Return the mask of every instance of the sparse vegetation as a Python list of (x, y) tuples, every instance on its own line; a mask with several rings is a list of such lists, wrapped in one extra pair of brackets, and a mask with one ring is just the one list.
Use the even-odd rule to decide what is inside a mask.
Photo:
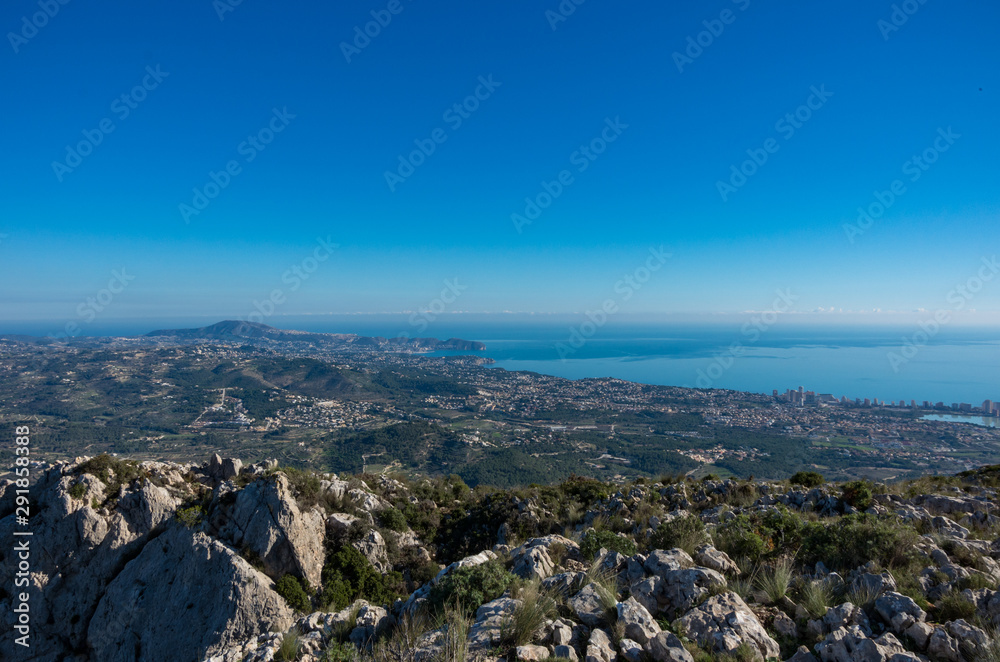
[(698, 516), (692, 514), (675, 518), (659, 525), (649, 542), (650, 549), (666, 549), (679, 548), (692, 555), (697, 547), (711, 540), (706, 531), (704, 523)]
[(580, 552), (584, 559), (592, 560), (601, 548), (618, 552), (626, 556), (630, 556), (636, 553), (637, 545), (630, 537), (615, 533), (609, 530), (602, 530), (590, 529), (584, 535), (580, 542)]

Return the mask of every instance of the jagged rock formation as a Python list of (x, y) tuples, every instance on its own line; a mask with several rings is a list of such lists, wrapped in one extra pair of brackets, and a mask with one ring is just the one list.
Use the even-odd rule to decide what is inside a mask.
[[(535, 490), (458, 497), (453, 485), (424, 481), (415, 485), (385, 476), (343, 477), (277, 471), (273, 462), (250, 465), (216, 456), (201, 466), (95, 458), (56, 465), (40, 473), (30, 492), (35, 507), (32, 566), (33, 660), (84, 662), (195, 660), (214, 662), (271, 662), (291, 645), (301, 662), (335, 659), (384, 660), (543, 660), (551, 656), (599, 662), (652, 660), (690, 662), (710, 654), (737, 660), (970, 662), (1000, 652), (993, 628), (1000, 625), (1000, 526), (992, 477), (945, 481), (933, 491), (822, 485), (808, 489), (771, 482), (703, 481), (593, 489), (569, 522), (559, 519), (580, 488), (560, 492)], [(0, 655), (19, 660), (13, 641), (13, 595), (0, 592)], [(10, 537), (16, 523), (9, 509), (0, 511), (0, 535)], [(0, 586), (11, 586), (15, 566), (5, 557), (0, 564)], [(428, 545), (420, 536), (451, 530)], [(0, 482), (0, 499), (9, 495), (10, 481)], [(618, 533), (592, 528), (603, 523)]]

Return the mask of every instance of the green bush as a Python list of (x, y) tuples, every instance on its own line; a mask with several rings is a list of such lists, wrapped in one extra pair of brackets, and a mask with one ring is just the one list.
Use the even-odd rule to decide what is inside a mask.
[(599, 530), (589, 529), (580, 542), (580, 550), (584, 559), (589, 560), (593, 559), (598, 552), (602, 548), (618, 552), (626, 556), (630, 556), (636, 553), (636, 544), (632, 539), (609, 530)]
[(860, 511), (865, 511), (873, 504), (873, 487), (870, 482), (862, 480), (856, 480), (844, 484), (842, 490), (841, 499), (854, 508)]
[(403, 532), (408, 528), (407, 521), (403, 514), (397, 509), (391, 506), (379, 513), (379, 521), (382, 526), (387, 529), (398, 532)]
[(175, 516), (181, 523), (189, 528), (194, 528), (200, 524), (203, 519), (205, 514), (203, 509), (200, 505), (197, 505), (187, 508), (178, 509)]
[(69, 496), (76, 500), (82, 499), (85, 494), (87, 490), (86, 485), (82, 482), (78, 482), (71, 486), (68, 491)]
[(606, 498), (610, 493), (610, 487), (600, 481), (590, 478), (573, 475), (559, 485), (559, 489), (565, 494), (572, 497), (581, 503), (585, 507), (589, 506), (598, 500)]
[(758, 528), (747, 515), (741, 514), (722, 525), (713, 533), (716, 547), (735, 559), (746, 559), (752, 562), (757, 562), (767, 552), (767, 546), (762, 536), (757, 533)]
[(971, 620), (975, 617), (977, 612), (975, 604), (968, 600), (960, 593), (956, 591), (951, 591), (943, 596), (939, 602), (933, 615), (935, 621), (942, 623), (959, 619)]
[(883, 567), (895, 567), (908, 566), (913, 558), (918, 535), (912, 527), (890, 520), (879, 520), (873, 515), (861, 513), (842, 517), (832, 524), (809, 523), (804, 530), (803, 542), (799, 557), (804, 564), (811, 565), (819, 561), (838, 571), (848, 571), (873, 560)]
[(823, 476), (817, 472), (811, 471), (799, 471), (790, 477), (790, 483), (794, 485), (799, 485), (808, 488), (816, 487), (822, 485), (825, 481)]
[(278, 594), (282, 596), (291, 607), (296, 610), (302, 612), (308, 612), (311, 608), (311, 603), (307, 593), (299, 579), (292, 575), (286, 574), (277, 581), (275, 589)]
[(77, 467), (76, 474), (90, 474), (100, 479), (106, 486), (105, 497), (110, 498), (115, 497), (122, 485), (129, 485), (143, 475), (137, 463), (133, 461), (120, 460), (105, 453), (90, 459)]
[(505, 569), (499, 560), (494, 559), (482, 564), (459, 568), (449, 573), (436, 585), (432, 588), (429, 598), (431, 607), (441, 609), (447, 605), (459, 605), (467, 615), (471, 615), (481, 605), (498, 597), (518, 579)]
[(329, 555), (322, 571), (323, 591), (323, 599), (329, 609), (339, 611), (360, 598), (379, 605), (390, 604), (401, 595), (402, 575), (398, 572), (381, 573), (372, 566), (368, 559), (351, 546), (344, 546)]
[(691, 514), (676, 518), (670, 521), (661, 523), (651, 538), (649, 544), (650, 549), (665, 549), (680, 548), (690, 554), (700, 545), (711, 541), (700, 518)]

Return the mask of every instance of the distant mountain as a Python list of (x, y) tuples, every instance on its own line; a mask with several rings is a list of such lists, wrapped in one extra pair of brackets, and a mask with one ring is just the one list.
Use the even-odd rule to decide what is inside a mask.
[(161, 337), (166, 336), (184, 339), (203, 339), (290, 342), (299, 342), (330, 346), (353, 347), (359, 349), (403, 350), (416, 351), (453, 350), (460, 351), (481, 351), (486, 349), (484, 343), (454, 338), (443, 340), (432, 338), (396, 338), (370, 337), (348, 334), (316, 333), (292, 330), (282, 330), (264, 324), (234, 320), (227, 320), (209, 326), (191, 329), (178, 329), (158, 330), (148, 333), (145, 337)]

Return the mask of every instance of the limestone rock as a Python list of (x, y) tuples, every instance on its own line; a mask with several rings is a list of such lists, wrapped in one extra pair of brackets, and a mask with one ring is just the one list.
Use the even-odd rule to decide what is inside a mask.
[(724, 574), (729, 573), (738, 573), (739, 569), (737, 565), (726, 553), (716, 549), (711, 545), (705, 544), (695, 550), (694, 561), (703, 566)]
[(682, 617), (679, 622), (686, 632), (701, 645), (716, 653), (732, 653), (744, 642), (750, 645), (755, 652), (755, 656), (763, 660), (780, 655), (780, 646), (767, 633), (755, 615), (735, 592), (727, 592), (708, 598), (705, 602)]
[(649, 554), (644, 565), (646, 572), (650, 574), (662, 577), (665, 572), (678, 570), (686, 568), (690, 568), (695, 565), (693, 560), (687, 553), (680, 549), (672, 549), (670, 550), (655, 550)]
[(626, 637), (644, 645), (652, 638), (659, 634), (661, 629), (648, 610), (632, 597), (617, 604), (618, 621), (624, 624), (624, 633)]
[(681, 641), (672, 632), (660, 632), (654, 637), (650, 639), (646, 646), (647, 651), (654, 662), (693, 662), (693, 658), (689, 652), (685, 649)]
[(587, 647), (585, 658), (585, 662), (614, 662), (616, 658), (616, 651), (607, 632), (598, 628), (592, 630)]
[(305, 578), (312, 587), (320, 586), (322, 569), (325, 558), (324, 539), (325, 524), (323, 516), (317, 509), (302, 513), (291, 493), (287, 478), (280, 473), (270, 479), (256, 481), (239, 492), (228, 521), (220, 532), (220, 538), (230, 541), (236, 549), (248, 549), (260, 558), (268, 575), (276, 580), (287, 573)]
[(524, 662), (540, 662), (549, 658), (550, 654), (548, 649), (544, 646), (532, 645), (517, 646), (515, 652), (516, 660)]
[(644, 648), (639, 643), (627, 638), (625, 638), (619, 641), (619, 656), (626, 662), (642, 662), (645, 654)]
[(926, 614), (910, 597), (894, 592), (888, 592), (879, 597), (875, 602), (875, 608), (881, 618), (889, 625), (893, 632), (899, 634), (904, 632), (916, 622), (923, 622), (926, 618)]
[(270, 587), (270, 581), (231, 549), (205, 535), (177, 526), (146, 545), (138, 556), (109, 584), (89, 624), (88, 637), (93, 659), (109, 662), (193, 660), (274, 628), (283, 630), (291, 626), (291, 610)]
[(586, 586), (570, 600), (570, 606), (576, 614), (580, 621), (591, 627), (596, 627), (604, 621), (606, 614), (606, 608), (600, 594), (603, 589), (596, 584), (592, 583)]
[(384, 574), (392, 569), (392, 565), (388, 558), (385, 540), (377, 530), (372, 529), (362, 539), (352, 542), (350, 545), (363, 555), (379, 572)]

